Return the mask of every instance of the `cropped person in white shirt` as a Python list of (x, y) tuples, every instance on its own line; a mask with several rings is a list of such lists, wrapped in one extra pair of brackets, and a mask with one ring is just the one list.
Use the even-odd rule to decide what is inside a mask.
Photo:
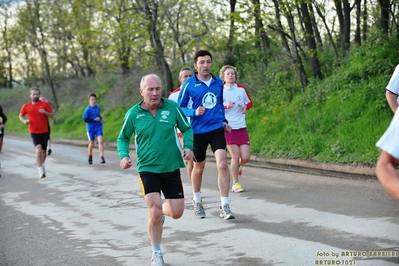
[(398, 107), (398, 99), (397, 99), (399, 92), (399, 65), (397, 65), (394, 72), (391, 77), (389, 83), (386, 88), (386, 98), (389, 105), (392, 111), (395, 113)]
[(247, 90), (243, 85), (239, 85), (236, 83), (238, 79), (238, 73), (235, 67), (229, 65), (225, 65), (221, 69), (219, 74), (224, 83), (223, 98), (223, 102), (225, 110), (225, 116), (233, 130), (229, 133), (225, 133), (227, 147), (231, 156), (231, 165), (230, 169), (233, 180), (232, 191), (238, 193), (244, 191), (238, 179), (242, 172), (241, 165), (250, 161), (250, 145), (249, 136), (246, 127), (246, 111), (252, 107), (252, 102)]

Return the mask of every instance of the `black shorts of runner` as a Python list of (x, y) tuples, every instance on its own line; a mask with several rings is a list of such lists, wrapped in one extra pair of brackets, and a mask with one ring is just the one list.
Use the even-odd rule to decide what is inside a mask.
[(47, 149), (47, 145), (49, 137), (49, 133), (47, 131), (46, 133), (42, 133), (38, 134), (31, 133), (31, 137), (33, 141), (34, 146), (41, 145), (42, 149), (42, 150), (46, 151)]
[(0, 129), (1, 130), (0, 134), (0, 138), (3, 138), (4, 136), (4, 128), (2, 129)]
[(162, 192), (166, 200), (167, 199), (177, 199), (184, 198), (184, 194), (182, 182), (181, 178), (180, 169), (178, 169), (172, 172), (164, 173), (140, 172), (139, 175), (139, 179), (142, 192), (143, 196), (147, 195), (146, 194), (155, 192), (160, 193)]
[(194, 161), (197, 162), (201, 162), (205, 160), (206, 158), (206, 153), (209, 143), (211, 146), (211, 148), (213, 152), (220, 149), (226, 150), (226, 142), (224, 134), (224, 129), (223, 127), (206, 133), (200, 134), (194, 134), (194, 146), (193, 150), (194, 156)]

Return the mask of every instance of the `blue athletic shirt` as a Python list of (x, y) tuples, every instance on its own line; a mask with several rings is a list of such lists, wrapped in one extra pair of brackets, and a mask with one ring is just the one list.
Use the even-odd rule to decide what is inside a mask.
[[(191, 117), (191, 123), (194, 134), (203, 134), (223, 127), (224, 126), (223, 122), (225, 118), (225, 113), (223, 103), (223, 81), (218, 77), (211, 74), (212, 80), (209, 87), (202, 81), (198, 79), (196, 73), (189, 78), (188, 78), (181, 87), (181, 91), (178, 99), (178, 103), (187, 117)], [(196, 116), (195, 113), (196, 109), (203, 105), (206, 109), (205, 113), (201, 116)], [(192, 102), (192, 108), (187, 107), (191, 98)]]
[(85, 110), (84, 113), (84, 121), (86, 122), (86, 126), (87, 132), (89, 132), (94, 129), (102, 128), (102, 122), (100, 121), (95, 121), (94, 119), (97, 117), (101, 117), (100, 112), (100, 106), (96, 105), (95, 107), (90, 107), (92, 106), (88, 105)]

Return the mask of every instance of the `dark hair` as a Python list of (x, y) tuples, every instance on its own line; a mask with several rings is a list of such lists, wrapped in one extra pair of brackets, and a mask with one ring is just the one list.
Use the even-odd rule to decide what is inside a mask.
[(0, 106), (0, 113), (3, 113), (3, 109), (1, 105)]
[(198, 57), (204, 56), (208, 56), (206, 55), (210, 56), (210, 57), (212, 61), (212, 57), (211, 53), (205, 50), (200, 50), (196, 52), (194, 57), (194, 61), (196, 64)]
[(96, 94), (92, 93), (90, 94), (89, 94), (87, 98), (88, 100), (92, 97), (93, 97), (97, 98)]

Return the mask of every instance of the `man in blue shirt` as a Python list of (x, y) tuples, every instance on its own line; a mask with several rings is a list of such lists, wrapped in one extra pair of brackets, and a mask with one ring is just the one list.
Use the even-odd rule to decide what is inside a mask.
[(97, 135), (97, 140), (99, 148), (101, 163), (105, 163), (104, 154), (103, 135), (103, 131), (102, 133), (104, 119), (101, 117), (100, 110), (100, 106), (96, 105), (97, 95), (93, 93), (88, 95), (89, 104), (86, 108), (84, 112), (84, 120), (86, 123), (87, 135), (89, 140), (88, 151), (88, 164), (92, 164), (93, 161), (92, 156), (92, 151), (94, 147), (95, 143), (95, 139)]
[[(200, 50), (195, 54), (194, 61), (194, 68), (198, 71), (183, 83), (179, 96), (178, 102), (186, 116), (191, 118), (191, 123), (194, 134), (194, 166), (191, 179), (193, 190), (193, 204), (196, 217), (201, 219), (205, 217), (205, 212), (202, 204), (201, 191), (202, 176), (205, 166), (206, 152), (209, 144), (210, 144), (217, 163), (218, 173), (218, 182), (221, 200), (220, 213), (220, 217), (226, 220), (235, 218), (230, 209), (229, 198), (230, 177), (227, 163), (226, 144), (224, 132), (230, 132), (231, 128), (225, 118), (223, 102), (223, 81), (219, 78), (211, 74), (212, 62), (212, 56), (207, 50)], [(192, 107), (188, 109), (188, 104), (191, 98), (192, 102)]]

